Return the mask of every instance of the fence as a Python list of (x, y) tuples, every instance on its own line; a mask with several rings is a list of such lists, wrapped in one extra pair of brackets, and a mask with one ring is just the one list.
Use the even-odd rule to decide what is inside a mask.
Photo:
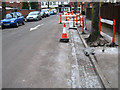
[(115, 5), (117, 6), (114, 5), (114, 4), (107, 4), (101, 7), (101, 18), (105, 18), (111, 20), (115, 19), (116, 21), (116, 30), (120, 32), (120, 6)]
[[(111, 20), (115, 19), (116, 21), (116, 31), (119, 31), (120, 33), (120, 6), (119, 6), (112, 4), (104, 4), (106, 5), (102, 5), (101, 8), (101, 18), (105, 18), (106, 19)], [(91, 20), (92, 12), (92, 8), (87, 8), (86, 17), (86, 18)]]

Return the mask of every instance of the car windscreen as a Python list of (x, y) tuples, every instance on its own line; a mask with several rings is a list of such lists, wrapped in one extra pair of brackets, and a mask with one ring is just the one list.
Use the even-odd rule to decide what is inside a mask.
[(6, 19), (8, 19), (12, 18), (12, 15), (10, 14), (6, 14)]
[(17, 15), (16, 15), (12, 13), (10, 14), (6, 14), (6, 19), (17, 18)]
[(48, 10), (44, 9), (42, 10), (40, 11), (42, 12), (46, 12)]
[(30, 15), (38, 15), (38, 12), (32, 12), (30, 13), (28, 14)]
[(50, 10), (51, 12), (55, 10)]

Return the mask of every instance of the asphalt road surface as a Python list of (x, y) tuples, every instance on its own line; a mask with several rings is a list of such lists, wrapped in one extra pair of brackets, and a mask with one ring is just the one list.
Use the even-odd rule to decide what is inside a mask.
[(51, 16), (46, 18), (43, 18), (43, 20), (31, 22), (27, 22), (25, 26), (20, 26), (17, 28), (7, 28), (2, 31), (2, 87), (5, 88), (53, 88), (59, 88), (59, 87), (63, 88), (67, 87), (71, 87), (70, 76), (70, 63), (68, 55), (69, 50), (69, 46), (67, 43), (65, 44), (59, 42), (59, 41), (62, 31), (59, 27), (58, 21), (59, 19), (57, 15), (56, 15)]

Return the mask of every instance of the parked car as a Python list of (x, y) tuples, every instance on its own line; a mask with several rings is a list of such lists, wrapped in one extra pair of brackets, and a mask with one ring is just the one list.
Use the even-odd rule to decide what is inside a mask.
[(2, 20), (0, 22), (2, 28), (13, 26), (18, 27), (20, 25), (18, 24), (23, 24), (24, 25), (25, 24), (25, 20), (23, 16), (20, 12), (12, 12), (14, 13), (10, 13), (6, 14), (5, 18)]
[(41, 9), (41, 17), (44, 18), (46, 17), (46, 13), (44, 12), (47, 11), (43, 9), (42, 11)]
[(50, 12), (51, 15), (53, 15), (57, 13), (57, 10), (55, 9), (51, 9)]
[(37, 21), (42, 19), (40, 11), (33, 11), (29, 13), (26, 18), (27, 21), (33, 20), (37, 20)]
[(46, 16), (50, 16), (50, 10), (48, 9), (41, 9), (45, 11)]

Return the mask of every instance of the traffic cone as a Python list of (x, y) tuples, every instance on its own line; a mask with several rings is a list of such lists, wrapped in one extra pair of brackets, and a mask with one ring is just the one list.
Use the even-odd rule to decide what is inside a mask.
[(64, 16), (64, 12), (63, 10), (63, 14)]
[(67, 42), (65, 43), (69, 42), (69, 38), (67, 36), (67, 32), (65, 22), (64, 24), (62, 36), (60, 39), (60, 42)]

